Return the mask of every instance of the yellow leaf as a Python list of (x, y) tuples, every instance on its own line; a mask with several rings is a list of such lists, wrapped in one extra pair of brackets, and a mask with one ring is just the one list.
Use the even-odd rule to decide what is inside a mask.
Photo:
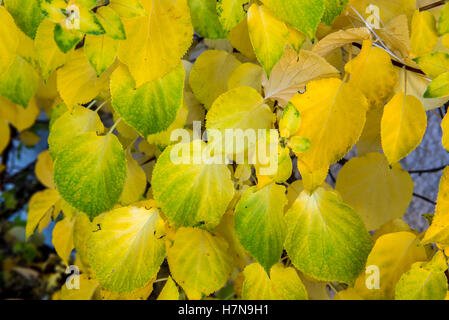
[(288, 45), (292, 48), (297, 52), (299, 53), (300, 50), (304, 43), (306, 42), (307, 38), (303, 33), (288, 25), (286, 25), (289, 32), (288, 41)]
[(131, 293), (144, 286), (155, 277), (165, 256), (163, 222), (156, 209), (147, 210), (142, 208), (132, 207), (122, 207), (106, 213), (93, 223), (101, 224), (98, 231), (92, 232), (87, 244), (90, 264), (103, 288), (107, 290), (119, 293)]
[(47, 19), (45, 19), (40, 25), (37, 31), (35, 40), (34, 45), (35, 43), (36, 54), (39, 65), (41, 69), (41, 74), (44, 80), (47, 80), (51, 73), (66, 62), (66, 55), (59, 48), (56, 43), (54, 39), (54, 31), (55, 23), (54, 23)]
[(35, 168), (35, 172), (36, 176), (41, 183), (48, 188), (53, 189), (55, 189), (55, 187), (53, 179), (53, 163), (52, 159), (48, 150), (45, 150), (39, 154)]
[(75, 220), (70, 217), (65, 217), (65, 218), (57, 222), (53, 230), (52, 238), (52, 242), (58, 255), (63, 261), (67, 265), (69, 265), (69, 260), (71, 252), (74, 248), (73, 235), (73, 231)]
[(398, 92), (387, 104), (384, 108), (381, 124), (381, 132), (382, 146), (385, 154), (390, 164), (393, 164), (405, 157), (419, 145), (425, 133), (427, 125), (427, 117), (421, 101), (417, 98), (411, 95), (406, 95), (402, 92)]
[(265, 99), (269, 98), (280, 101), (281, 105), (286, 105), (295, 94), (299, 91), (304, 91), (304, 87), (309, 81), (320, 78), (335, 77), (339, 75), (339, 71), (329, 64), (325, 59), (310, 51), (302, 50), (298, 54), (292, 49), (286, 49), (283, 56), (277, 64), (273, 68), (269, 79), (265, 78), (263, 84), (265, 91)]
[(0, 95), (0, 118), (7, 120), (20, 132), (31, 127), (34, 123), (38, 116), (40, 112), (35, 99), (32, 99), (27, 107), (27, 108), (15, 104)]
[(364, 129), (360, 138), (356, 145), (357, 149), (358, 155), (361, 156), (371, 152), (382, 152), (381, 137), (381, 122), (384, 110), (381, 107), (376, 109), (372, 109), (367, 112), (366, 121)]
[(430, 243), (434, 242), (440, 245), (445, 246), (449, 245), (449, 179), (449, 169), (447, 166), (443, 172), (443, 175), (440, 181), (436, 208), (434, 217), (432, 223), (426, 232), (422, 243)]
[(20, 133), (20, 139), (23, 144), (28, 147), (31, 147), (35, 145), (40, 141), (40, 137), (35, 133), (31, 131), (24, 131)]
[(370, 106), (370, 108), (380, 108), (392, 95), (398, 79), (397, 71), (396, 70), (391, 62), (390, 57), (384, 50), (376, 47), (372, 47), (372, 42), (369, 40), (364, 40), (361, 52), (357, 57), (346, 64), (345, 71), (351, 75), (349, 82), (360, 89), (367, 98)]
[(15, 24), (14, 20), (5, 7), (1, 6), (0, 9), (0, 23), (2, 27), (0, 29), (0, 56), (2, 57), (0, 60), (0, 72), (4, 73), (3, 72), (9, 68), (9, 67), (14, 61), (16, 55), (16, 51), (19, 45), (19, 33), (20, 31)]
[(352, 44), (354, 42), (361, 42), (364, 40), (369, 40), (371, 37), (370, 33), (368, 29), (364, 27), (360, 28), (352, 28), (344, 30), (340, 30), (332, 33), (326, 36), (319, 41), (313, 46), (312, 51), (313, 52), (323, 57), (327, 56), (330, 52), (336, 49), (344, 46), (348, 44)]
[(447, 102), (448, 98), (447, 97), (437, 98), (424, 98), (423, 96), (427, 88), (431, 82), (428, 78), (423, 75), (408, 71), (402, 68), (396, 67), (399, 73), (399, 82), (395, 91), (395, 93), (406, 90), (407, 94), (412, 95), (418, 98), (422, 103), (426, 111), (429, 110), (440, 107), (442, 105)]
[(146, 187), (147, 181), (145, 173), (134, 158), (129, 148), (126, 155), (127, 165), (127, 175), (123, 191), (119, 200), (123, 205), (128, 205), (139, 200), (142, 196), (145, 191)]
[(146, 13), (144, 16), (124, 21), (127, 38), (120, 43), (118, 55), (120, 61), (127, 65), (138, 87), (145, 83), (162, 77), (175, 68), (189, 47), (192, 41), (193, 29), (190, 17), (190, 11), (186, 0), (175, 0), (171, 1), (161, 0), (141, 0), (142, 5), (145, 7)]
[(189, 299), (201, 299), (203, 295), (208, 295), (218, 290), (223, 287), (230, 276), (233, 265), (231, 257), (227, 254), (228, 244), (221, 236), (213, 235), (207, 231), (195, 228), (180, 228), (176, 233), (174, 243), (172, 247), (168, 249), (167, 257), (171, 273), (176, 282), (184, 289)]
[(47, 189), (40, 192), (35, 193), (32, 197), (29, 203), (27, 220), (26, 229), (26, 238), (29, 238), (33, 233), (35, 229), (43, 219), (47, 216), (51, 217), (52, 209), (57, 203), (60, 199), (60, 194), (55, 190), (51, 189)]
[(232, 46), (242, 53), (243, 55), (252, 60), (257, 58), (256, 57), (250, 38), (248, 28), (248, 24), (247, 19), (243, 19), (240, 23), (235, 26), (230, 32), (229, 36), (229, 40)]
[(409, 225), (404, 221), (401, 219), (397, 218), (395, 219), (390, 221), (381, 226), (373, 235), (373, 241), (377, 241), (377, 239), (386, 234), (391, 233), (400, 232), (402, 231), (413, 232)]
[(422, 56), (428, 53), (430, 53), (437, 43), (439, 39), (437, 32), (436, 25), (436, 21), (434, 16), (431, 12), (427, 11), (420, 11), (416, 10), (414, 14), (412, 19), (411, 30), (411, 37), (410, 37), (412, 53), (413, 53), (413, 58)]
[(265, 6), (261, 5), (253, 4), (248, 11), (248, 24), (249, 34), (256, 56), (263, 67), (268, 77), (270, 74), (272, 69), (282, 56), (289, 36), (289, 32), (284, 22), (276, 18)]
[(412, 198), (414, 184), (408, 172), (402, 169), (401, 165), (398, 162), (390, 167), (384, 155), (377, 153), (369, 153), (361, 157), (351, 159), (347, 164), (345, 164), (339, 173), (336, 185), (336, 190), (339, 191), (345, 203), (351, 206), (362, 218), (368, 230), (375, 230), (385, 223), (396, 218), (401, 218), (405, 212)]
[(90, 278), (85, 274), (81, 274), (79, 277), (79, 289), (68, 289), (66, 283), (62, 286), (60, 294), (60, 300), (91, 300), (95, 298), (98, 293), (99, 287), (99, 283), (96, 279)]
[(239, 268), (243, 268), (246, 264), (246, 259), (247, 255), (245, 250), (238, 239), (236, 233), (234, 219), (234, 213), (230, 211), (223, 216), (220, 223), (214, 230), (217, 234), (223, 237), (228, 243), (228, 255), (233, 257), (234, 262), (235, 266)]
[(71, 52), (67, 58), (68, 62), (61, 68), (57, 72), (57, 87), (60, 94), (70, 111), (76, 104), (84, 104), (89, 102), (97, 96), (100, 92), (108, 87), (110, 74), (114, 71), (114, 66), (111, 67), (98, 78), (96, 72), (87, 59), (83, 49), (78, 49), (78, 50)]
[(75, 106), (72, 111), (68, 111), (64, 113), (55, 121), (51, 127), (50, 134), (48, 140), (50, 153), (53, 159), (56, 159), (57, 155), (60, 154), (64, 146), (69, 143), (74, 138), (88, 132), (96, 132), (99, 134), (103, 133), (104, 127), (99, 115), (95, 112), (81, 106)]
[(310, 82), (307, 86), (305, 94), (297, 94), (291, 101), (299, 111), (301, 118), (301, 125), (299, 130), (296, 135), (302, 136), (308, 138), (311, 143), (311, 148), (297, 157), (312, 171), (327, 169), (329, 165), (342, 158), (352, 147), (356, 143), (362, 132), (366, 117), (366, 112), (368, 108), (366, 99), (360, 91), (354, 86), (349, 83), (344, 83), (338, 79), (323, 79)]
[(449, 151), (449, 116), (446, 114), (442, 120), (441, 122), (442, 134), (442, 144), (444, 148), (448, 151)]
[(178, 287), (177, 286), (171, 277), (169, 276), (162, 290), (157, 299), (158, 300), (179, 300), (180, 296)]
[(148, 298), (151, 294), (153, 289), (153, 285), (155, 278), (153, 278), (146, 284), (143, 287), (139, 288), (132, 292), (128, 293), (120, 293), (116, 292), (108, 291), (102, 288), (101, 292), (101, 296), (103, 300), (147, 300)]
[(247, 300), (307, 300), (308, 297), (306, 289), (295, 269), (291, 267), (285, 267), (279, 263), (273, 266), (270, 271), (270, 278), (267, 274), (262, 266), (257, 263), (254, 263), (247, 266), (244, 271), (245, 280), (243, 284), (242, 299)]
[(224, 51), (213, 50), (209, 50), (202, 53), (195, 62), (189, 76), (189, 83), (192, 90), (198, 100), (208, 109), (210, 108), (217, 97), (227, 91), (227, 82), (229, 77), (232, 73), (241, 63), (232, 55)]
[(410, 56), (411, 48), (409, 26), (408, 20), (406, 15), (399, 15), (391, 20), (385, 27), (380, 29), (376, 31), (379, 36), (383, 41), (396, 55), (405, 59)]
[(261, 67), (255, 64), (251, 63), (243, 63), (236, 68), (229, 77), (227, 82), (228, 90), (239, 87), (244, 86), (248, 86), (253, 88), (259, 92), (261, 92), (262, 84), (262, 79), (264, 71)]
[[(369, 19), (369, 15), (370, 16), (374, 15), (372, 11), (367, 9), (369, 5), (375, 5), (379, 10), (379, 16), (381, 23), (386, 24), (392, 19), (404, 13), (410, 19), (414, 11), (417, 0), (350, 0), (349, 4), (353, 6), (365, 19)], [(356, 14), (348, 7), (349, 12), (354, 15)]]
[(248, 149), (250, 142), (243, 142), (234, 148), (233, 143), (230, 139), (226, 139), (226, 129), (240, 129), (244, 131), (247, 129), (270, 129), (273, 119), (273, 115), (269, 106), (265, 103), (261, 95), (254, 89), (250, 87), (242, 86), (228, 91), (217, 98), (207, 114), (206, 121), (206, 127), (208, 131), (214, 129), (220, 131), (222, 140), (218, 141), (211, 140), (209, 145), (215, 145), (218, 150), (221, 146), (223, 152), (227, 154), (237, 154)]
[(328, 166), (318, 169), (312, 169), (300, 159), (298, 159), (297, 164), (298, 169), (301, 173), (303, 185), (304, 189), (311, 191), (318, 187), (322, 185), (326, 178), (328, 174)]
[[(99, 77), (113, 64), (116, 59), (117, 53), (118, 51), (119, 41), (112, 38), (107, 35), (102, 35), (96, 36), (90, 35), (86, 35), (84, 46), (84, 50), (87, 58), (92, 67), (94, 68), (98, 77)], [(106, 6), (101, 8), (107, 8)]]
[(76, 214), (74, 219), (73, 234), (73, 243), (76, 250), (78, 256), (85, 267), (89, 267), (88, 252), (87, 244), (90, 236), (94, 231), (99, 229), (99, 227), (90, 221), (89, 217), (85, 214), (81, 212)]
[(371, 285), (375, 285), (375, 281), (371, 282), (369, 276), (376, 276), (369, 268), (367, 272), (362, 272), (357, 279), (354, 286), (356, 293), (365, 299), (375, 300), (384, 299), (394, 299), (395, 287), (402, 274), (408, 270), (414, 262), (423, 261), (427, 260), (426, 250), (423, 246), (419, 244), (419, 240), (416, 235), (410, 232), (397, 232), (387, 234), (380, 237), (376, 242), (366, 262), (366, 267), (375, 266), (379, 268), (379, 289), (371, 289), (367, 288), (367, 284)]
[(395, 300), (442, 300), (445, 298), (448, 288), (447, 278), (445, 272), (448, 268), (447, 265), (446, 258), (442, 251), (438, 251), (428, 263), (418, 262), (414, 263), (409, 271), (403, 274), (396, 286), (395, 291)]
[(10, 128), (7, 120), (0, 118), (0, 155), (3, 151), (8, 145), (10, 141)]

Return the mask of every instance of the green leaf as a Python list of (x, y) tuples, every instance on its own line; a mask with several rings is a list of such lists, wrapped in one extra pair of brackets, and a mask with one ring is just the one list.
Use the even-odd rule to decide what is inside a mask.
[[(196, 164), (192, 162), (195, 146), (199, 145), (195, 142), (191, 144), (179, 144), (166, 148), (159, 158), (154, 169), (151, 183), (154, 197), (161, 207), (162, 211), (169, 221), (173, 223), (177, 226), (191, 226), (202, 225), (207, 228), (212, 228), (216, 226), (225, 212), (234, 195), (234, 188), (229, 169), (225, 164), (210, 164), (202, 163)], [(187, 149), (180, 157), (180, 164), (172, 162), (172, 149), (175, 156), (179, 149)], [(206, 144), (202, 143), (200, 147), (204, 148)]]
[(95, 272), (96, 277), (104, 288), (113, 292), (128, 293), (144, 286), (148, 282), (155, 277), (165, 257), (164, 223), (156, 209), (147, 210), (142, 208), (132, 207), (123, 207), (109, 212), (98, 220), (100, 227), (98, 231), (92, 232), (87, 244), (90, 265)]
[(161, 132), (165, 130), (175, 121), (177, 113), (183, 102), (183, 92), (185, 72), (181, 62), (176, 68), (165, 76), (147, 83), (136, 89), (136, 84), (134, 80), (126, 67), (122, 65), (112, 74), (110, 87), (112, 98), (112, 104), (115, 110), (125, 121), (130, 126), (137, 130), (145, 139), (148, 135)]
[(68, 52), (72, 49), (80, 42), (82, 38), (82, 34), (77, 31), (72, 32), (62, 28), (60, 24), (56, 24), (54, 30), (54, 39), (56, 43), (63, 53), (67, 53)]
[(39, 75), (29, 62), (16, 54), (14, 61), (4, 73), (0, 74), (0, 94), (15, 103), (26, 108), (37, 90), (39, 83)]
[(79, 31), (85, 34), (98, 35), (104, 34), (106, 32), (105, 31), (95, 13), (85, 7), (81, 7), (79, 8), (80, 12), (79, 11), (80, 19), (80, 26)]
[(98, 36), (87, 35), (85, 39), (84, 50), (85, 54), (91, 65), (95, 70), (98, 77), (104, 73), (114, 62), (116, 58), (118, 50), (118, 41), (111, 38), (106, 35), (102, 35)]
[(59, 116), (53, 123), (50, 130), (48, 141), (50, 153), (54, 161), (55, 161), (63, 148), (66, 145), (75, 137), (88, 132), (96, 132), (99, 134), (103, 133), (104, 129), (103, 123), (102, 123), (100, 118), (96, 112), (80, 106), (76, 106), (71, 112), (66, 112)]
[(326, 24), (330, 26), (334, 21), (342, 12), (345, 8), (349, 1), (350, 0), (324, 0), (325, 6), (324, 15), (323, 13), (322, 21), (326, 23)]
[(227, 34), (223, 29), (219, 20), (216, 8), (217, 4), (217, 0), (188, 0), (188, 4), (190, 8), (191, 12), (192, 23), (196, 32), (203, 37), (210, 39), (217, 39), (226, 38)]
[(287, 199), (285, 193), (285, 187), (274, 184), (269, 184), (258, 191), (257, 186), (252, 187), (246, 190), (237, 205), (235, 211), (235, 228), (238, 239), (243, 246), (263, 267), (268, 274), (272, 266), (281, 258), (285, 236), (286, 225), (284, 219), (284, 207), (287, 203)]
[(436, 98), (449, 96), (449, 72), (446, 72), (440, 75), (431, 82), (424, 93), (424, 98)]
[(219, 20), (223, 29), (228, 32), (244, 19), (246, 14), (244, 7), (248, 2), (248, 0), (218, 0), (216, 5), (216, 9), (218, 14)]
[(167, 253), (167, 257), (171, 273), (173, 278), (185, 291), (189, 299), (199, 299), (204, 295), (209, 295), (223, 287), (231, 275), (233, 268), (232, 258), (228, 253), (228, 243), (220, 236), (212, 234), (207, 231), (195, 228), (180, 228), (176, 233), (174, 243)]
[(7, 10), (11, 13), (18, 27), (28, 36), (33, 39), (35, 38), (37, 30), (44, 17), (40, 8), (39, 0), (5, 0), (4, 2)]
[(305, 152), (310, 149), (311, 143), (309, 139), (305, 137), (299, 136), (295, 136), (290, 139), (288, 144), (292, 151), (296, 154), (304, 153)]
[(276, 264), (271, 269), (269, 277), (262, 267), (258, 263), (254, 263), (247, 266), (244, 271), (244, 275), (245, 277), (242, 290), (242, 298), (245, 300), (307, 300), (308, 295), (305, 287), (294, 268), (290, 267), (285, 268), (282, 264)]
[(281, 118), (279, 122), (279, 130), (282, 137), (288, 138), (296, 133), (299, 129), (301, 122), (301, 118), (299, 112), (296, 108), (292, 103), (288, 103), (284, 109)]
[(121, 145), (116, 136), (112, 134), (108, 134), (104, 136), (97, 136), (97, 133), (89, 132), (74, 138), (62, 148), (55, 162), (54, 173), (54, 178), (58, 191), (65, 200), (74, 207), (79, 210), (86, 213), (91, 219), (101, 213), (111, 209), (117, 202), (122, 192), (125, 183), (126, 175), (126, 161), (125, 154)]
[(295, 201), (285, 216), (288, 229), (285, 245), (286, 250), (294, 265), (301, 271), (317, 280), (336, 281), (352, 284), (365, 265), (366, 260), (372, 246), (372, 241), (369, 234), (366, 230), (360, 217), (348, 206), (342, 203), (337, 193), (319, 187), (311, 194), (307, 191), (303, 191)]
[(120, 17), (118, 13), (117, 13), (112, 9), (107, 6), (105, 7), (100, 7), (97, 11), (96, 15), (97, 15), (99, 21), (103, 27), (107, 35), (112, 38), (118, 40), (126, 40), (126, 34), (124, 26)]
[(422, 262), (417, 262), (412, 265), (410, 270), (403, 274), (396, 285), (395, 294), (395, 300), (443, 300), (447, 294), (448, 288), (447, 278), (445, 272), (447, 269), (446, 259), (443, 253), (439, 251), (430, 262), (426, 263)]
[(315, 38), (315, 34), (317, 27), (323, 16), (325, 8), (324, 0), (261, 0), (277, 17), (303, 33), (313, 40)]

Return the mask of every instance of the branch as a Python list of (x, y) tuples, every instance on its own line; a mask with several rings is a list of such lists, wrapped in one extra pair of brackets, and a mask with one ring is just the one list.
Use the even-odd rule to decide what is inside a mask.
[(443, 0), (439, 1), (437, 1), (433, 3), (427, 5), (420, 8), (419, 7), (419, 11), (423, 11), (432, 9), (445, 4), (445, 1)]
[(415, 193), (413, 193), (413, 196), (425, 201), (429, 203), (430, 203), (435, 206), (436, 204), (436, 202), (432, 200), (431, 199), (419, 194)]
[[(421, 75), (425, 75), (425, 73), (421, 70), (407, 65), (393, 59), (390, 59), (393, 65), (401, 68), (405, 68), (407, 70)], [(359, 44), (360, 43), (353, 42), (352, 45), (360, 49), (363, 47)]]
[(407, 171), (411, 174), (418, 174), (420, 175), (424, 173), (433, 173), (438, 172), (446, 168), (447, 165), (443, 165), (443, 166), (435, 168), (428, 169), (414, 170), (409, 170)]

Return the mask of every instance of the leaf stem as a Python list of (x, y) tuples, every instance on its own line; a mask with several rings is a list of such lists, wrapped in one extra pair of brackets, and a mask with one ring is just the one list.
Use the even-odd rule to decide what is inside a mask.
[(97, 108), (95, 111), (97, 114), (98, 112), (110, 99), (109, 97), (107, 100), (106, 100), (98, 107)]
[(96, 104), (94, 103), (98, 102), (96, 100), (92, 100), (94, 101), (90, 101), (92, 102), (85, 108), (90, 109)]
[(108, 133), (108, 135), (112, 133), (115, 129), (118, 124), (119, 124), (122, 119), (121, 116), (113, 125), (110, 129)]

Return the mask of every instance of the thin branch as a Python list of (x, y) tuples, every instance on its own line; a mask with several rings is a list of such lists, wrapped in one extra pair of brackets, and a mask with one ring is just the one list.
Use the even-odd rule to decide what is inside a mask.
[[(422, 70), (409, 66), (393, 59), (390, 59), (393, 65), (399, 67), (404, 68), (409, 71), (419, 74), (424, 76), (425, 74)], [(352, 45), (360, 49), (363, 47), (359, 44), (360, 43), (355, 42), (353, 42)]]
[(427, 5), (420, 8), (419, 7), (419, 11), (423, 11), (432, 9), (445, 4), (446, 1), (442, 0), (440, 1), (438, 1)]
[(427, 197), (424, 196), (416, 193), (413, 193), (413, 196), (425, 201), (432, 204), (432, 205), (436, 205), (436, 202)]
[(350, 160), (345, 159), (347, 158), (344, 158), (340, 159), (337, 163), (342, 166), (343, 166)]
[(409, 170), (407, 171), (411, 174), (418, 174), (420, 175), (424, 173), (433, 173), (438, 172), (446, 168), (447, 165), (444, 165), (439, 167), (428, 169), (413, 170)]
[(329, 168), (329, 172), (328, 173), (330, 177), (334, 184), (336, 183), (336, 180), (330, 169)]

